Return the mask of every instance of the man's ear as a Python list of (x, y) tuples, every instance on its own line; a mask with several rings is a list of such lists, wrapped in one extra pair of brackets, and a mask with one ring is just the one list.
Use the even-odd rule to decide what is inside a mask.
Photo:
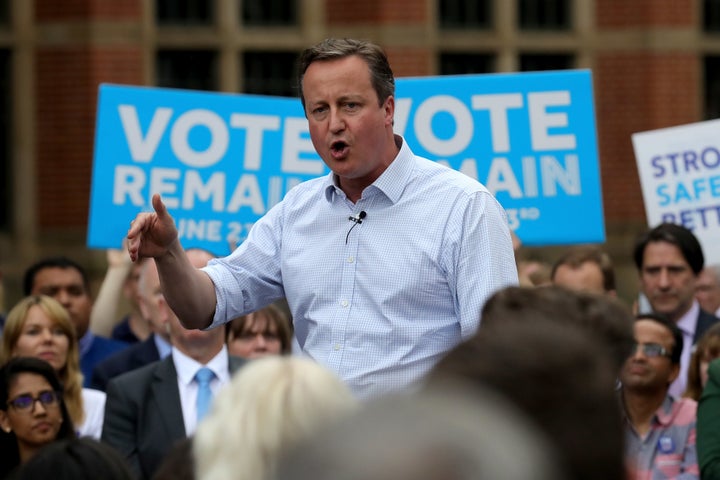
[(149, 321), (152, 317), (148, 304), (149, 300), (143, 295), (140, 295), (138, 299), (138, 306), (140, 310), (141, 315), (145, 320)]
[(163, 296), (158, 299), (158, 305), (159, 319), (163, 324), (168, 325), (170, 316), (174, 314), (165, 300)]
[(385, 101), (383, 105), (383, 109), (385, 110), (385, 115), (386, 123), (390, 125), (394, 124), (395, 100), (391, 94)]

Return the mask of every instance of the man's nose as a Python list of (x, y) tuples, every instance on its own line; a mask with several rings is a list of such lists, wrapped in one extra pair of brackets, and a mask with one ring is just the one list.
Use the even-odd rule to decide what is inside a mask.
[(64, 306), (68, 306), (70, 303), (70, 296), (67, 292), (63, 290), (58, 290), (54, 297), (59, 303), (60, 303)]
[(340, 111), (335, 109), (330, 109), (330, 120), (329, 127), (332, 132), (337, 132), (342, 131), (345, 127), (345, 123), (344, 118)]

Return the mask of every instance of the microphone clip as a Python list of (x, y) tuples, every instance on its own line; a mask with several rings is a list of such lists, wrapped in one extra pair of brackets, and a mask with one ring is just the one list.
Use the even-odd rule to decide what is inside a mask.
[(361, 224), (363, 220), (367, 215), (365, 211), (360, 211), (354, 215), (348, 216), (348, 220), (353, 222), (357, 224)]
[(350, 233), (357, 224), (362, 224), (363, 220), (367, 215), (365, 211), (360, 211), (354, 215), (348, 216), (348, 220), (353, 222), (353, 224), (349, 230), (346, 236), (346, 240), (345, 243), (347, 244), (348, 239)]

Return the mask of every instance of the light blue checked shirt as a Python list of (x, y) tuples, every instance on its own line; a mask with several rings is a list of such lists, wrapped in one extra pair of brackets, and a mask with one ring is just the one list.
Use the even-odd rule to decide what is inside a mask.
[[(354, 205), (335, 183), (333, 174), (302, 183), (289, 191), (285, 198), (257, 222), (247, 238), (230, 256), (212, 261), (204, 268), (216, 286), (217, 306), (212, 326), (216, 326), (285, 296), (293, 317), (296, 341), (301, 351), (337, 373), (361, 399), (414, 387), (447, 351), (474, 333), (479, 326), (481, 308), (492, 292), (519, 281), (505, 211), (483, 185), (463, 174), (432, 161), (415, 156), (404, 141), (399, 154), (382, 175), (366, 190)], [(368, 216), (358, 225), (347, 218), (364, 210)]]

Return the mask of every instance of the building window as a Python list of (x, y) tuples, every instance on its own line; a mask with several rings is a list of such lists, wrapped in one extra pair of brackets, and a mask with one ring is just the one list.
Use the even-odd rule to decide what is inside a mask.
[(570, 28), (570, 21), (571, 17), (570, 6), (570, 0), (519, 0), (518, 7), (518, 21), (519, 27), (523, 30), (566, 30)]
[(244, 93), (292, 97), (296, 97), (298, 93), (295, 88), (296, 82), (296, 62), (299, 52), (250, 52), (243, 53), (243, 89)]
[(705, 119), (715, 119), (720, 118), (720, 56), (711, 56), (704, 59), (704, 95)]
[(162, 87), (212, 91), (218, 89), (217, 55), (215, 51), (197, 50), (164, 50), (158, 52), (156, 59), (156, 85)]
[(489, 29), (492, 25), (492, 0), (439, 0), (439, 10), (438, 14), (440, 27), (444, 29)]
[(706, 32), (720, 33), (720, 0), (703, 0), (703, 27)]
[(242, 10), (242, 23), (247, 26), (259, 26), (263, 27), (274, 26), (293, 26), (298, 24), (298, 4), (297, 0), (241, 0)]
[(520, 56), (520, 71), (533, 71), (556, 70), (572, 69), (574, 66), (573, 56), (568, 54), (524, 54)]
[(439, 59), (439, 70), (441, 75), (475, 74), (490, 73), (494, 71), (494, 58), (491, 54), (469, 53), (442, 53)]
[(156, 0), (156, 19), (158, 25), (209, 25), (213, 23), (214, 9), (214, 1), (210, 0)]
[(10, 102), (11, 92), (10, 52), (7, 50), (0, 50), (0, 180), (0, 231), (8, 231), (11, 226), (11, 214), (12, 196), (13, 192), (10, 148), (9, 143), (11, 136), (11, 123), (10, 118), (11, 106)]

